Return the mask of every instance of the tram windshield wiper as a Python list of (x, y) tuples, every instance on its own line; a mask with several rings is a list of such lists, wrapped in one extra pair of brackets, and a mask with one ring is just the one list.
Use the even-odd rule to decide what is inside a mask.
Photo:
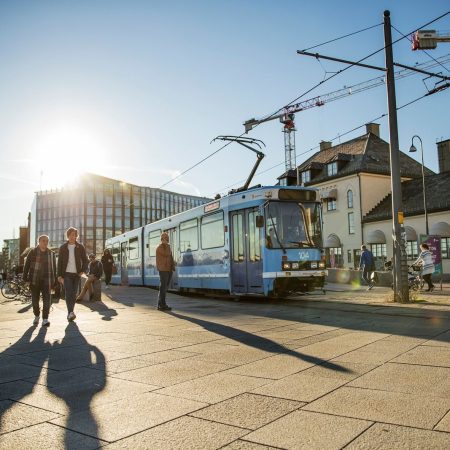
[(294, 244), (295, 244), (300, 248), (311, 248), (315, 246), (310, 243), (311, 242), (303, 241), (289, 241), (289, 243)]

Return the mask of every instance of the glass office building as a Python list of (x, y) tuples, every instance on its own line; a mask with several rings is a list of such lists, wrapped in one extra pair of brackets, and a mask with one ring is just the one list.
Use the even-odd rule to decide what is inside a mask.
[(32, 207), (30, 229), (30, 242), (32, 246), (37, 241), (37, 237), (42, 234), (49, 235), (51, 247), (58, 247), (66, 241), (65, 231), (71, 226), (76, 227), (79, 231), (79, 241), (85, 245), (87, 252), (93, 252), (100, 256), (104, 248), (104, 241), (111, 237), (177, 213), (181, 212), (210, 201), (210, 198), (186, 195), (159, 189), (139, 186), (92, 174), (85, 174), (73, 185), (60, 190), (36, 192)]

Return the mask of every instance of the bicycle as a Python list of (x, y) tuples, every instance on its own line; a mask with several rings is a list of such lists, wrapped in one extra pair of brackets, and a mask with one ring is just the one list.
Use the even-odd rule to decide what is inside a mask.
[(23, 298), (25, 301), (29, 301), (31, 298), (31, 291), (28, 284), (21, 279), (17, 277), (11, 280), (8, 280), (2, 285), (1, 290), (2, 295), (8, 300), (12, 300), (19, 296)]

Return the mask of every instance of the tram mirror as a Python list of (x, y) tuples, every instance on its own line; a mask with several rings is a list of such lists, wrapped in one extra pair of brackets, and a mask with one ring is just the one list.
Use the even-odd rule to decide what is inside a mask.
[(255, 219), (256, 227), (261, 228), (265, 227), (264, 226), (264, 217), (262, 216), (256, 216), (256, 221)]

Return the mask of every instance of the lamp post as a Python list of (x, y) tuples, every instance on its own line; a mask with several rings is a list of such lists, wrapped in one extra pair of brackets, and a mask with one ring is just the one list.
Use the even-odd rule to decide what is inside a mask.
[(423, 201), (425, 218), (426, 230), (426, 235), (430, 234), (429, 233), (428, 219), (427, 208), (426, 193), (425, 182), (424, 167), (423, 148), (423, 144), (421, 139), (418, 135), (414, 135), (412, 138), (411, 146), (409, 152), (413, 153), (417, 151), (417, 149), (414, 145), (414, 138), (416, 138), (420, 141), (421, 151), (422, 176), (423, 196)]

